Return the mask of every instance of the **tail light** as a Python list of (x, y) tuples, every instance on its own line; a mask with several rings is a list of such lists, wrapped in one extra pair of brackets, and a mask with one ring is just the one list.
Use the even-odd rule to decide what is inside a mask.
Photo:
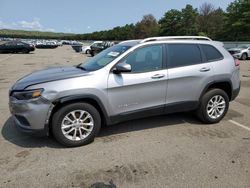
[(237, 59), (233, 60), (235, 61), (235, 66), (240, 66), (240, 61)]

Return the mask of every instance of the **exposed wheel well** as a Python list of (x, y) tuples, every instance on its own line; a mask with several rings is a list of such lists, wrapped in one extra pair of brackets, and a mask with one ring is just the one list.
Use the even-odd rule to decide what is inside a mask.
[(98, 111), (100, 113), (102, 125), (106, 125), (107, 124), (107, 120), (101, 107), (96, 100), (95, 100), (91, 98), (85, 98), (81, 99), (74, 99), (61, 103), (62, 102), (57, 102), (54, 107), (51, 113), (49, 120), (49, 135), (53, 135), (52, 132), (52, 128), (51, 130), (52, 124), (52, 120), (54, 113), (60, 109), (61, 108), (69, 104), (80, 102), (83, 102), (93, 105)]
[(214, 83), (210, 85), (206, 88), (205, 92), (203, 92), (203, 94), (207, 92), (209, 90), (216, 88), (221, 89), (226, 92), (227, 96), (228, 95), (230, 101), (232, 98), (232, 87), (230, 83), (228, 82), (216, 82), (218, 83)]

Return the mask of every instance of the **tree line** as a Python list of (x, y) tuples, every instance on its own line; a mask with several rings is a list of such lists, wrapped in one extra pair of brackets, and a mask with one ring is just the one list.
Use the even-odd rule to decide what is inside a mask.
[[(122, 27), (118, 26), (110, 30), (100, 31), (91, 33), (83, 34), (48, 33), (40, 32), (25, 34), (25, 32), (16, 34), (10, 33), (7, 35), (11, 37), (42, 38), (49, 38), (73, 40), (116, 40), (118, 41), (123, 40), (143, 38), (155, 36), (167, 36), (190, 35), (208, 36), (215, 40), (234, 41), (250, 40), (250, 0), (236, 0), (229, 4), (225, 11), (224, 10), (209, 3), (204, 3), (198, 8), (194, 8), (192, 5), (188, 4), (181, 10), (172, 9), (166, 12), (160, 20), (157, 20), (153, 15), (149, 14), (143, 16), (142, 20), (134, 24), (128, 24)], [(5, 36), (0, 29), (0, 36)]]

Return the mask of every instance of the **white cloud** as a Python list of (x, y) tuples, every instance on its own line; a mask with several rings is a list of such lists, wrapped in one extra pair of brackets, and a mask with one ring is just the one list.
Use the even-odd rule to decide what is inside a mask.
[(87, 26), (87, 29), (91, 29), (91, 26)]
[(26, 21), (22, 20), (24, 21), (19, 21), (18, 24), (19, 25), (23, 28), (25, 29), (36, 30), (42, 30), (43, 26), (41, 24), (39, 19), (38, 18), (34, 18), (33, 20), (29, 22), (30, 21)]
[(31, 21), (26, 21), (24, 20), (10, 23), (4, 22), (3, 22), (0, 17), (0, 29), (19, 29), (30, 30), (47, 31), (56, 31), (52, 28), (47, 28), (43, 26), (40, 22), (40, 19), (38, 18), (33, 18), (33, 20)]

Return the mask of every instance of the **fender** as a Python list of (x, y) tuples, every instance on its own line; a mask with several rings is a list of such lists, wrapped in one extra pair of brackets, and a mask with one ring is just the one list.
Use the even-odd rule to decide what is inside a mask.
[[(58, 104), (63, 104), (72, 101), (90, 100), (95, 102), (98, 106), (99, 109), (96, 110), (101, 110), (101, 112), (100, 112), (103, 117), (106, 124), (108, 125), (112, 124), (112, 123), (108, 115), (107, 111), (102, 102), (97, 96), (90, 94), (84, 94), (82, 95), (73, 95), (64, 97), (57, 99), (56, 100), (52, 102), (55, 106)], [(95, 107), (95, 104), (94, 105)]]
[[(230, 85), (231, 91), (230, 92), (231, 96), (232, 96), (233, 91), (232, 87), (232, 83), (230, 79), (220, 79), (222, 80), (218, 80), (210, 82), (204, 87), (200, 95), (199, 100), (200, 102), (202, 97), (203, 96), (209, 87), (214, 84), (225, 83), (231, 84)], [(231, 97), (229, 95), (230, 101), (232, 97)]]

